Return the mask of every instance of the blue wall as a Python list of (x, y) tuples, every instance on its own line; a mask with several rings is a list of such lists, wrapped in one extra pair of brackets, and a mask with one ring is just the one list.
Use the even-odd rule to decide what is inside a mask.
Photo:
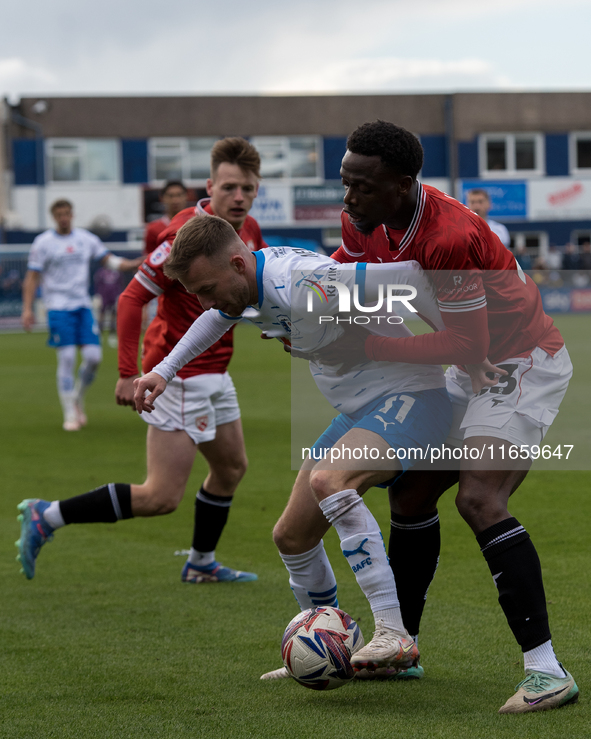
[(545, 140), (546, 174), (550, 176), (569, 176), (569, 170), (568, 134), (546, 134)]
[(38, 171), (38, 151), (37, 153), (38, 140), (34, 139), (14, 139), (12, 143), (12, 148), (14, 175), (14, 185), (33, 185), (45, 183), (45, 176), (43, 164), (43, 157), (41, 154), (41, 172)]
[(127, 184), (143, 184), (148, 182), (148, 143), (146, 139), (121, 139), (121, 147), (123, 178), (123, 182)]
[(323, 142), (324, 170), (324, 180), (341, 180), (340, 171), (341, 161), (346, 151), (346, 137), (324, 137)]
[(475, 178), (479, 176), (478, 159), (478, 141), (476, 137), (471, 141), (459, 141), (457, 150), (458, 160), (458, 176), (461, 178)]
[(422, 178), (437, 177), (448, 177), (448, 166), (447, 141), (446, 135), (426, 135), (419, 137), (424, 150), (424, 162), (422, 170)]

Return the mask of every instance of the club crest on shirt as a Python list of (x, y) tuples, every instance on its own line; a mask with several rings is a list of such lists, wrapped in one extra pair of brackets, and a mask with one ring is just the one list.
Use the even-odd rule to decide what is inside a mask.
[(196, 428), (201, 432), (205, 431), (208, 426), (209, 420), (208, 416), (206, 414), (205, 416), (201, 416), (196, 418), (195, 421)]
[(277, 315), (277, 320), (281, 325), (286, 332), (287, 333), (291, 334), (292, 330), (292, 324), (289, 316), (282, 314)]

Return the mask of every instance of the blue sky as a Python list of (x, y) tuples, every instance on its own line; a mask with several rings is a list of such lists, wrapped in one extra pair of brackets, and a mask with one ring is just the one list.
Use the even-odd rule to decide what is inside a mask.
[(469, 90), (591, 90), (591, 64), (588, 35), (591, 24), (590, 0), (497, 0), (493, 3), (464, 0), (297, 0), (286, 3), (268, 0), (214, 2), (179, 0), (172, 4), (145, 0), (102, 0), (101, 4), (84, 0), (33, 0), (4, 7), (0, 38), (0, 93), (13, 99), (34, 94), (194, 94), (344, 92), (419, 92)]

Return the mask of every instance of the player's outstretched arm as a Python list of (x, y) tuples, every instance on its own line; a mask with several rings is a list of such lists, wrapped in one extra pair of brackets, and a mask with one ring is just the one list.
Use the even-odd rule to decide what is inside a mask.
[(141, 414), (144, 410), (149, 413), (154, 410), (154, 402), (158, 396), (162, 394), (166, 388), (168, 382), (156, 372), (151, 372), (133, 381), (135, 390), (134, 395), (134, 402), (137, 412)]
[(241, 317), (235, 319), (223, 317), (218, 311), (209, 310), (199, 316), (172, 350), (151, 372), (140, 378), (134, 380), (134, 396), (133, 401), (138, 414), (144, 411), (152, 412), (156, 398), (164, 392), (168, 383), (185, 364), (202, 353), (223, 336)]
[(135, 270), (141, 265), (145, 258), (143, 255), (134, 259), (129, 259), (121, 257), (108, 253), (101, 260), (101, 265), (109, 269), (122, 272)]
[(23, 282), (23, 308), (21, 318), (22, 324), (26, 331), (30, 331), (35, 321), (33, 306), (35, 296), (40, 280), (40, 273), (35, 270), (28, 269)]
[(116, 404), (131, 406), (135, 411), (133, 380), (140, 376), (138, 369), (138, 352), (142, 323), (143, 308), (155, 295), (147, 289), (136, 279), (132, 279), (119, 298), (117, 312), (118, 358), (119, 378), (115, 390)]
[(168, 355), (157, 365), (152, 369), (168, 382), (185, 364), (205, 351), (217, 341), (234, 325), (242, 319), (238, 317), (234, 318), (224, 316), (216, 310), (211, 309), (206, 311), (198, 317)]

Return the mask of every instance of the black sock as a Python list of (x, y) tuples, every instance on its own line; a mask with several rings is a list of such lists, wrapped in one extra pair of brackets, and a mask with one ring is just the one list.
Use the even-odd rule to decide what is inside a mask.
[(89, 523), (98, 522), (113, 523), (121, 519), (128, 519), (133, 517), (131, 506), (131, 485), (123, 483), (109, 483), (84, 494), (60, 501), (59, 505), (61, 514), (66, 524), (77, 523)]
[[(440, 525), (437, 511), (417, 516), (402, 516), (392, 513), (388, 555), (390, 560), (390, 565), (395, 577), (402, 618), (405, 626), (409, 633), (414, 636), (418, 635), (420, 622), (427, 595), (427, 591), (433, 579), (438, 565), (440, 548)], [(412, 568), (407, 565), (410, 558), (412, 562)]]
[(207, 492), (202, 486), (197, 494), (195, 504), (195, 521), (192, 548), (200, 552), (211, 552), (215, 549), (228, 518), (230, 508), (233, 498), (217, 496)]
[(499, 592), (499, 601), (512, 631), (523, 652), (528, 651), (543, 644), (551, 638), (540, 562), (537, 553), (528, 533), (515, 518), (509, 518), (491, 526), (476, 537)]

